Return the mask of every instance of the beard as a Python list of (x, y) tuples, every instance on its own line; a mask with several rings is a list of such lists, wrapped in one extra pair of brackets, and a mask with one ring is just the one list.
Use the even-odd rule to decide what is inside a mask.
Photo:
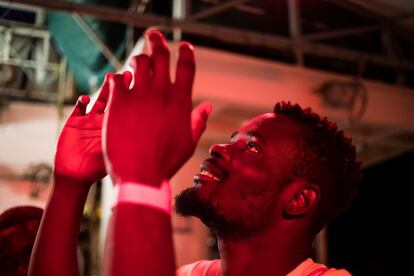
[(175, 209), (176, 213), (185, 217), (194, 216), (198, 218), (217, 235), (220, 239), (227, 240), (239, 240), (244, 239), (261, 232), (265, 230), (269, 221), (267, 212), (261, 214), (257, 217), (258, 214), (253, 209), (252, 211), (255, 216), (253, 220), (249, 214), (241, 214), (237, 216), (230, 217), (219, 213), (220, 208), (219, 206), (213, 207), (211, 203), (203, 201), (200, 199), (197, 193), (197, 188), (193, 187), (184, 190), (178, 195), (175, 198)]

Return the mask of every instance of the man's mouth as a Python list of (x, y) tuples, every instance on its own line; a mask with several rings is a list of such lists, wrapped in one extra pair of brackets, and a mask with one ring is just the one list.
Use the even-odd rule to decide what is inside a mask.
[(224, 179), (225, 175), (225, 172), (215, 164), (213, 159), (209, 158), (202, 162), (201, 166), (200, 167), (200, 173), (194, 176), (194, 183), (197, 187), (202, 182), (206, 181), (209, 182), (220, 182)]
[(216, 181), (220, 181), (220, 178), (219, 178), (210, 172), (205, 170), (202, 170), (201, 173), (201, 175), (204, 175), (209, 177)]

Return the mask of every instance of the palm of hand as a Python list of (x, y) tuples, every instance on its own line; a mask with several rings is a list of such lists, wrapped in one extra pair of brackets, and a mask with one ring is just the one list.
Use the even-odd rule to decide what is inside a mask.
[(74, 109), (65, 124), (59, 137), (55, 159), (55, 174), (91, 184), (103, 178), (106, 174), (105, 165), (103, 160), (101, 136), (104, 113), (107, 103), (109, 93), (108, 76), (104, 82), (98, 97), (90, 112), (86, 115), (86, 108), (90, 100), (88, 96), (80, 96)]
[(103, 178), (106, 174), (102, 153), (101, 140), (101, 134), (103, 114), (92, 112), (85, 115), (71, 116), (66, 123), (60, 135), (55, 160), (55, 172), (68, 177), (75, 178), (82, 181), (95, 182)]

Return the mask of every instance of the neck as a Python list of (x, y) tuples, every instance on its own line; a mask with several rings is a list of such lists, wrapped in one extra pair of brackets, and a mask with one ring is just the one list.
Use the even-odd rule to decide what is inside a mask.
[(305, 231), (296, 228), (290, 227), (274, 227), (263, 233), (244, 239), (235, 241), (233, 240), (219, 239), (218, 243), (221, 259), (222, 275), (227, 276), (239, 275), (239, 276), (262, 275), (286, 275), (307, 258), (311, 250), (313, 239), (310, 235), (304, 235)]

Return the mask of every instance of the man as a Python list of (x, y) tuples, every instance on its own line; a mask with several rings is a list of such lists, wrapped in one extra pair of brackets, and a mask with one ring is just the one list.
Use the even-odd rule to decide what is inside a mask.
[[(118, 191), (106, 243), (103, 270), (104, 275), (176, 275), (172, 235), (168, 181), (191, 156), (204, 129), (212, 105), (204, 103), (191, 110), (191, 96), (195, 70), (193, 47), (188, 43), (181, 43), (174, 82), (170, 81), (169, 64), (169, 51), (162, 35), (154, 30), (147, 34), (153, 54), (136, 56), (132, 62), (134, 72), (132, 89), (130, 85), (133, 76), (127, 73), (109, 76), (103, 85), (100, 98), (90, 113), (85, 115), (87, 97), (79, 100), (59, 139), (56, 161), (56, 192), (52, 193), (31, 263), (32, 275), (76, 275), (74, 268), (75, 252), (71, 246), (75, 239), (79, 211), (90, 183), (102, 176), (102, 159)], [(355, 162), (355, 150), (336, 127), (312, 112), (291, 104), (278, 104), (274, 111), (255, 118), (233, 135), (229, 144), (212, 146), (211, 157), (202, 163), (201, 172), (195, 178), (195, 187), (184, 191), (177, 199), (176, 208), (182, 215), (197, 215), (218, 234), (221, 261), (200, 262), (178, 269), (177, 274), (188, 275), (293, 275), (348, 275), (342, 270), (330, 270), (307, 259), (313, 239), (322, 226), (349, 204), (355, 191), (355, 184), (358, 178), (359, 164)], [(65, 224), (69, 233), (60, 232), (51, 236), (47, 242), (45, 233), (61, 227)], [(100, 151), (100, 136), (95, 133), (103, 125), (103, 159)], [(56, 205), (61, 206), (67, 216), (57, 216)], [(48, 246), (61, 258), (46, 256)], [(63, 244), (68, 253), (57, 252), (57, 244)], [(68, 150), (75, 143), (81, 143), (78, 151)], [(110, 94), (109, 105), (105, 113), (108, 90)], [(87, 136), (92, 141), (84, 142)]]
[[(303, 110), (297, 105), (282, 103), (276, 105), (273, 113), (267, 113), (253, 119), (233, 134), (229, 143), (212, 147), (210, 153), (211, 157), (201, 164), (201, 173), (195, 176), (195, 187), (186, 190), (177, 197), (176, 206), (178, 212), (184, 215), (196, 215), (218, 235), (221, 264), (217, 261), (197, 263), (181, 269), (177, 273), (189, 275), (249, 275), (318, 275), (349, 275), (345, 270), (330, 270), (307, 259), (315, 236), (324, 225), (349, 205), (356, 191), (360, 164), (355, 161), (355, 149), (334, 124), (325, 119), (321, 119), (309, 109)], [(171, 82), (169, 71), (169, 52), (163, 37), (159, 32), (151, 32), (149, 36), (153, 52), (151, 57), (143, 55), (137, 57), (134, 75), (134, 87), (130, 89), (130, 83), (122, 76), (115, 76), (111, 83), (111, 99), (104, 129), (104, 152), (107, 168), (119, 192), (113, 215), (112, 228), (107, 240), (105, 275), (174, 275), (174, 257), (166, 186), (165, 181), (171, 178), (192, 153), (204, 127), (210, 108), (207, 104), (202, 104), (191, 113), (191, 91), (195, 71), (193, 49), (187, 42), (181, 45), (175, 82)]]
[[(183, 191), (176, 199), (176, 210), (184, 216), (193, 215), (198, 217), (217, 233), (221, 262), (221, 272), (225, 275), (287, 275), (318, 275), (323, 272), (327, 275), (349, 275), (344, 271), (334, 271), (313, 263), (308, 257), (312, 250), (312, 243), (316, 235), (328, 221), (349, 205), (355, 191), (355, 184), (358, 179), (359, 164), (355, 162), (355, 150), (341, 132), (336, 132), (336, 127), (325, 120), (320, 120), (318, 116), (309, 109), (303, 111), (299, 106), (283, 103), (275, 105), (274, 113), (269, 113), (256, 117), (233, 134), (228, 144), (216, 145), (210, 149), (211, 158), (204, 161), (201, 166), (201, 173), (195, 176), (195, 187)], [(210, 270), (215, 275), (214, 271), (220, 271), (220, 265), (214, 262), (197, 263), (181, 268), (182, 272)]]

